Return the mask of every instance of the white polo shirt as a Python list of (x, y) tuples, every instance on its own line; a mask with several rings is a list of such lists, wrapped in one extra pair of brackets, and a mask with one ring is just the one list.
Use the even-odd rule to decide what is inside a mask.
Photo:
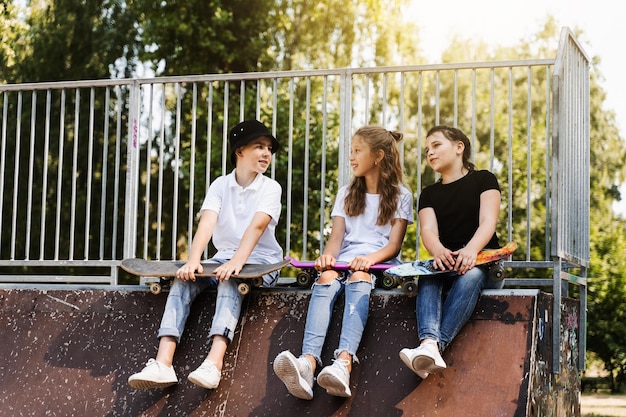
[(275, 237), (275, 228), (279, 220), (281, 209), (281, 199), (282, 189), (279, 183), (272, 179), (261, 174), (257, 174), (255, 180), (246, 188), (241, 187), (235, 180), (235, 169), (230, 174), (216, 178), (210, 186), (202, 206), (201, 210), (210, 210), (219, 214), (212, 238), (213, 244), (217, 250), (215, 258), (231, 259), (238, 248), (244, 233), (257, 212), (262, 212), (271, 216), (271, 220), (250, 256), (249, 261), (256, 263), (255, 259), (265, 260), (269, 263), (280, 262), (283, 258), (283, 251)]

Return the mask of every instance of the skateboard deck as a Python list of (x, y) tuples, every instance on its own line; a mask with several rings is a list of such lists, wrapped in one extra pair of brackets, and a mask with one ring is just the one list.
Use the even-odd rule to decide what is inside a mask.
[[(301, 287), (310, 287), (312, 284), (317, 272), (315, 269), (315, 262), (310, 260), (300, 260), (290, 257), (286, 257), (285, 259), (290, 261), (291, 265), (292, 266), (301, 270), (296, 277), (297, 284)], [(383, 271), (393, 266), (389, 264), (374, 264), (368, 269), (382, 279), (381, 285), (386, 289), (394, 288), (395, 280), (390, 280), (383, 275)], [(340, 271), (349, 270), (348, 263), (342, 262), (337, 262), (333, 268), (334, 269)]]
[[(137, 276), (146, 277), (159, 277), (159, 282), (150, 283), (150, 291), (155, 294), (159, 294), (165, 286), (169, 286), (170, 282), (175, 276), (179, 268), (183, 266), (186, 262), (182, 261), (167, 261), (149, 260), (134, 258), (127, 258), (121, 262), (120, 267), (127, 272)], [(251, 287), (260, 287), (263, 283), (262, 277), (267, 274), (278, 270), (288, 265), (290, 261), (286, 259), (280, 262), (271, 264), (245, 264), (239, 274), (231, 276), (242, 281), (238, 285), (238, 291), (242, 294), (246, 294), (250, 291)], [(201, 262), (204, 270), (202, 274), (195, 272), (195, 277), (216, 277), (214, 270), (222, 264), (209, 262)]]
[[(428, 260), (410, 262), (395, 266), (386, 270), (385, 274), (390, 276), (399, 277), (412, 277), (430, 275), (435, 275), (452, 272), (449, 270), (440, 270), (435, 268), (432, 258)], [(518, 245), (514, 242), (510, 242), (502, 248), (496, 249), (485, 249), (477, 254), (476, 262), (476, 266), (494, 263), (510, 256), (516, 249)], [(500, 277), (491, 277), (496, 279)]]

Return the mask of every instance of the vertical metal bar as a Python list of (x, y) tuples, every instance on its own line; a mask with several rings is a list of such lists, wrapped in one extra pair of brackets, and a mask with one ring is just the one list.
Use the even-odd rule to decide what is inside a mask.
[(438, 70), (435, 72), (436, 76), (436, 94), (435, 101), (436, 99), (435, 106), (435, 125), (439, 125), (440, 123), (440, 81), (440, 71)]
[(116, 101), (115, 112), (116, 110), (115, 155), (114, 170), (115, 174), (114, 179), (113, 208), (113, 212), (111, 252), (112, 259), (117, 259), (117, 242), (118, 228), (119, 206), (120, 185), (121, 165), (121, 148), (122, 144), (121, 135), (122, 117), (123, 99), (122, 90), (120, 86), (116, 86), (115, 90), (116, 94)]
[[(3, 92), (2, 130), (1, 135), (1, 142), (2, 152), (0, 155), (0, 196), (4, 195), (5, 172), (6, 168), (6, 150), (7, 138), (8, 100), (9, 92)], [(4, 206), (4, 199), (0, 197), (0, 230), (3, 230)], [(2, 248), (2, 239), (0, 239), (0, 251)]]
[[(514, 170), (513, 163), (513, 68), (509, 66), (508, 77), (508, 134), (507, 132), (508, 140), (508, 153), (507, 157), (508, 173), (508, 217), (507, 221), (508, 241), (512, 241), (513, 217), (513, 174)], [(528, 261), (531, 253), (527, 252), (527, 259)]]
[(190, 251), (193, 237), (194, 213), (195, 176), (195, 163), (196, 151), (197, 129), (197, 83), (193, 83), (192, 92), (192, 106), (191, 137), (191, 146), (190, 169), (189, 181), (190, 181), (189, 189), (188, 220), (187, 228), (188, 232), (187, 233), (188, 251)]
[(228, 155), (228, 148), (227, 143), (229, 124), (229, 105), (228, 107), (229, 99), (229, 81), (225, 81), (224, 86), (223, 109), (224, 117), (222, 141), (222, 175), (226, 174), (226, 166)]
[(454, 123), (454, 127), (458, 128), (458, 75), (458, 70), (454, 70)]
[(388, 126), (387, 125), (387, 109), (388, 105), (387, 100), (387, 90), (388, 76), (387, 72), (382, 74), (383, 79), (382, 98), (381, 96), (382, 104), (382, 112), (380, 125), (384, 127)]
[[(399, 95), (400, 99), (399, 118), (400, 116), (399, 126), (399, 130), (405, 134), (405, 93), (406, 95), (405, 88), (406, 81), (405, 78), (405, 74), (403, 71), (400, 75), (400, 91)], [(400, 159), (403, 167), (404, 165), (404, 156), (405, 152), (406, 140), (403, 140), (402, 144), (399, 148)]]
[(326, 174), (326, 152), (327, 146), (326, 142), (327, 132), (327, 112), (328, 90), (328, 76), (325, 75), (323, 85), (322, 114), (322, 149), (321, 172), (320, 201), (320, 237), (319, 246), (320, 254), (323, 253), (325, 236), (324, 237), (325, 223)]
[(100, 234), (99, 259), (103, 261), (105, 254), (105, 242), (106, 220), (107, 191), (108, 181), (108, 160), (109, 138), (109, 124), (110, 118), (109, 114), (110, 98), (110, 88), (106, 86), (105, 91), (104, 111), (103, 138), (102, 165), (102, 171), (101, 176), (102, 178), (100, 196), (100, 201), (101, 205), (100, 210)]
[[(532, 202), (531, 198), (532, 182), (532, 105), (532, 90), (530, 68), (528, 66), (527, 75), (527, 120), (526, 124), (527, 134), (527, 171), (526, 202), (527, 211), (526, 214), (526, 224), (530, 226), (531, 222)], [(527, 227), (526, 232), (526, 241), (527, 248), (526, 252), (530, 255), (531, 243), (531, 227)]]
[(240, 106), (239, 104), (240, 109), (240, 113), (239, 120), (243, 121), (245, 118), (245, 80), (241, 80), (240, 83)]
[(59, 152), (58, 159), (57, 182), (56, 220), (55, 223), (55, 247), (54, 260), (59, 260), (60, 254), (60, 234), (61, 226), (60, 215), (62, 208), (62, 184), (64, 160), (65, 125), (66, 97), (66, 91), (64, 88), (61, 92), (60, 112), (59, 131)]
[(12, 225), (11, 228), (11, 254), (10, 259), (15, 260), (16, 253), (17, 229), (18, 198), (20, 168), (21, 150), (21, 130), (22, 108), (22, 92), (18, 91), (18, 98), (16, 122), (15, 145), (15, 159), (14, 172), (13, 195)]
[[(212, 137), (212, 130), (213, 126), (212, 122), (213, 118), (213, 83), (208, 83), (207, 108), (207, 127), (206, 138), (207, 144), (206, 161), (205, 184), (204, 194), (206, 195), (211, 182), (211, 169)], [(204, 255), (207, 259), (209, 256), (208, 244), (204, 251)]]
[(91, 210), (92, 179), (93, 175), (93, 152), (95, 113), (94, 115), (95, 107), (95, 89), (92, 87), (90, 91), (89, 123), (88, 152), (88, 169), (86, 186), (87, 186), (85, 209), (84, 254), (84, 259), (89, 260), (89, 246), (90, 232)]
[(347, 184), (349, 179), (348, 164), (346, 163), (350, 150), (350, 141), (352, 121), (351, 115), (352, 109), (352, 74), (344, 70), (341, 77), (340, 90), (340, 123), (341, 129), (339, 140), (338, 171), (338, 183), (339, 187)]
[(36, 126), (37, 100), (37, 91), (33, 90), (31, 96), (31, 114), (29, 150), (29, 160), (27, 180), (27, 203), (25, 216), (26, 224), (26, 232), (24, 242), (25, 253), (24, 257), (25, 261), (30, 259), (30, 252), (31, 240), (33, 195), (34, 169), (34, 158), (35, 148)]
[(562, 288), (561, 283), (561, 279), (562, 263), (560, 258), (556, 258), (553, 270), (553, 309), (552, 330), (553, 358), (552, 356), (553, 368), (552, 370), (554, 374), (560, 374), (560, 344), (561, 314), (562, 296), (561, 292)]
[(304, 154), (304, 159), (303, 198), (302, 232), (302, 259), (309, 259), (307, 250), (308, 246), (308, 206), (309, 190), (310, 146), (310, 130), (311, 108), (311, 77), (306, 77), (306, 98), (305, 121), (305, 131)]
[(147, 107), (148, 106), (147, 124), (148, 134), (146, 142), (147, 147), (146, 152), (145, 192), (144, 211), (143, 254), (144, 259), (148, 259), (148, 253), (150, 237), (150, 218), (152, 175), (152, 145), (154, 132), (153, 131), (154, 90), (154, 84), (150, 83), (148, 86), (149, 90)]
[(288, 152), (287, 175), (286, 206), (287, 206), (286, 221), (286, 236), (285, 249), (286, 253), (290, 253), (291, 247), (290, 230), (292, 215), (292, 206), (293, 204), (292, 199), (293, 167), (293, 134), (294, 102), (295, 90), (294, 77), (290, 78), (288, 86), (289, 90), (289, 106), (288, 121), (289, 125), (288, 142)]
[(129, 110), (126, 154), (127, 158), (125, 197), (124, 236), (124, 258), (136, 257), (137, 245), (138, 190), (139, 178), (139, 163), (140, 153), (139, 138), (140, 90), (140, 84), (135, 80), (129, 87), (129, 102), (128, 106)]
[(179, 222), (178, 217), (179, 195), (180, 150), (181, 134), (181, 127), (180, 129), (181, 119), (182, 97), (180, 82), (175, 84), (176, 104), (176, 110), (174, 148), (174, 154), (173, 201), (172, 213), (171, 250), (170, 259), (176, 259), (178, 232), (178, 226)]
[[(273, 135), (276, 136), (277, 128), (278, 106), (277, 102), (278, 98), (278, 79), (274, 77), (273, 82), (272, 103), (273, 107), (271, 129)], [(275, 163), (272, 163), (270, 167), (270, 175), (272, 179), (275, 179), (276, 165)], [(275, 156), (273, 156), (272, 162), (275, 162)]]
[(78, 151), (80, 135), (79, 131), (80, 125), (80, 89), (76, 87), (75, 92), (74, 115), (73, 156), (72, 159), (72, 172), (70, 208), (70, 231), (69, 260), (73, 260), (74, 258), (76, 223), (77, 189), (77, 183), (78, 171), (77, 167), (78, 161)]
[(476, 69), (472, 69), (472, 108), (471, 115), (472, 113), (471, 130), (471, 135), (470, 139), (472, 144), (471, 149), (471, 157), (472, 161), (475, 161), (476, 149), (477, 148), (476, 144), (477, 140), (476, 135), (476, 125), (477, 119), (476, 115), (477, 111), (477, 84), (476, 75), (477, 77)]
[(495, 140), (495, 72), (493, 68), (490, 71), (490, 123), (489, 150), (490, 158), (489, 170), (493, 172), (494, 168)]
[(551, 141), (552, 138), (551, 133), (551, 96), (550, 92), (552, 88), (551, 81), (551, 75), (550, 66), (546, 66), (546, 89), (545, 93), (546, 111), (546, 117), (545, 136), (546, 140), (545, 177), (545, 183), (546, 195), (544, 204), (546, 209), (545, 228), (545, 241), (544, 259), (550, 259), (550, 247), (551, 225), (551, 221), (549, 213), (551, 212), (550, 183), (551, 179), (551, 154), (552, 150)]
[(256, 79), (256, 97), (255, 114), (255, 118), (260, 121), (261, 105), (261, 83), (260, 79)]
[(161, 119), (160, 124), (159, 161), (158, 175), (157, 214), (157, 227), (156, 250), (156, 258), (161, 260), (162, 234), (163, 197), (164, 167), (165, 143), (165, 129), (166, 107), (166, 89), (167, 85), (163, 83), (161, 86), (161, 99), (160, 108), (161, 112), (160, 115)]
[(48, 88), (46, 91), (45, 119), (44, 136), (44, 150), (42, 166), (42, 179), (41, 202), (40, 236), (39, 260), (43, 260), (45, 257), (45, 248), (47, 209), (48, 176), (49, 153), (50, 141), (50, 123), (51, 101), (51, 92)]
[(419, 197), (422, 187), (422, 164), (423, 156), (422, 151), (423, 129), (423, 74), (420, 70), (418, 74), (418, 82), (417, 93), (418, 97), (417, 102), (418, 124), (417, 131), (417, 141), (416, 145), (417, 151), (417, 170), (416, 174), (417, 178), (417, 189), (415, 192), (416, 197), (414, 202), (416, 223), (416, 246), (415, 248), (416, 258), (419, 259), (421, 235), (420, 230), (420, 225), (418, 213), (419, 203)]

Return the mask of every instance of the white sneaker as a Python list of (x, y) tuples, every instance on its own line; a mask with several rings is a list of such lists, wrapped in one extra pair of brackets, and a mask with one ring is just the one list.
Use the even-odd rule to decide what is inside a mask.
[(421, 378), (426, 379), (429, 375), (429, 373), (425, 371), (419, 370), (414, 369), (412, 363), (413, 353), (411, 352), (415, 349), (403, 348), (399, 354), (400, 358), (404, 364)]
[(310, 362), (307, 358), (303, 357), (297, 358), (288, 351), (283, 351), (274, 359), (273, 368), (275, 373), (285, 385), (288, 391), (297, 398), (309, 400), (313, 399), (313, 393), (312, 389), (313, 383), (313, 374)]
[(318, 374), (317, 381), (319, 385), (326, 389), (327, 393), (334, 396), (345, 397), (351, 397), (351, 391), (349, 385), (350, 379), (350, 375), (347, 368), (349, 361), (342, 359), (336, 359), (333, 364), (322, 369), (322, 371)]
[(149, 359), (145, 367), (138, 373), (133, 374), (128, 378), (128, 382), (131, 387), (135, 389), (140, 389), (163, 388), (176, 384), (178, 381), (173, 367), (169, 367), (153, 359)]
[(404, 364), (419, 376), (424, 379), (430, 374), (440, 372), (447, 367), (445, 362), (441, 356), (437, 345), (433, 343), (425, 343), (414, 349), (405, 348), (400, 351), (400, 357)]
[(216, 367), (214, 363), (206, 359), (197, 369), (188, 375), (188, 380), (197, 385), (204, 388), (209, 389), (213, 389), (217, 388), (221, 379), (221, 372)]

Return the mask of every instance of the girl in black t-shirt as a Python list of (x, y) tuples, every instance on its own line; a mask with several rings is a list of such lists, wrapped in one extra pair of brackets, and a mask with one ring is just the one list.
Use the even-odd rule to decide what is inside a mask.
[(400, 358), (409, 368), (422, 378), (426, 378), (429, 374), (442, 371), (447, 366), (441, 354), (469, 319), (475, 307), (482, 289), (490, 282), (487, 271), (475, 266), (476, 256), (483, 248), (499, 248), (498, 238), (495, 232), (500, 206), (500, 191), (497, 179), (490, 171), (476, 170), (471, 160), (471, 145), (466, 135), (458, 129), (446, 126), (435, 126), (427, 134), (425, 149), (429, 165), (441, 176), (437, 182), (423, 189), (420, 195), (418, 210), (422, 242), (434, 259), (435, 267), (442, 270), (450, 270), (450, 274), (420, 277), (416, 302), (416, 311), (420, 346), (413, 349), (407, 348), (400, 350)]

